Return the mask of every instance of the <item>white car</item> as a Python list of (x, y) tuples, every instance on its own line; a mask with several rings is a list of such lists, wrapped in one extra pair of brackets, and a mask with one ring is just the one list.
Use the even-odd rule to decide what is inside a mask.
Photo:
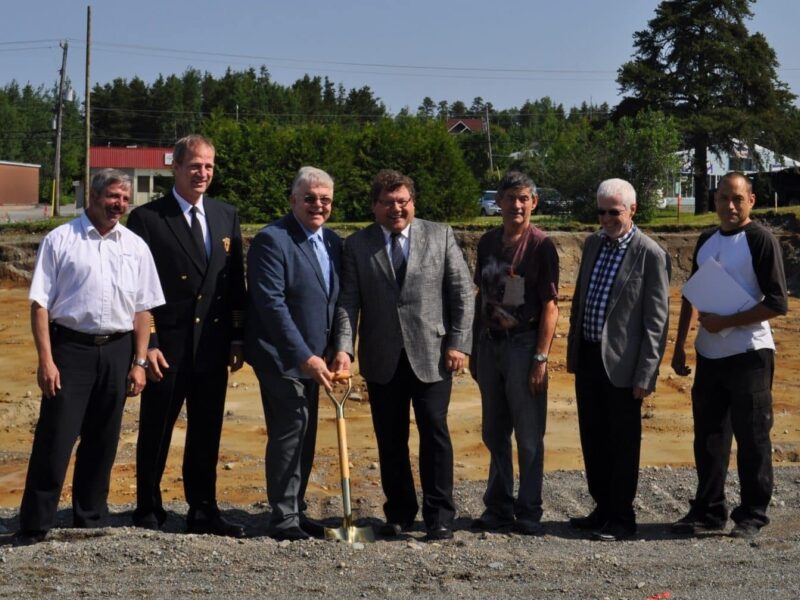
[(501, 211), (496, 202), (496, 196), (497, 192), (492, 190), (486, 190), (479, 199), (480, 213), (483, 216), (491, 216), (500, 214)]

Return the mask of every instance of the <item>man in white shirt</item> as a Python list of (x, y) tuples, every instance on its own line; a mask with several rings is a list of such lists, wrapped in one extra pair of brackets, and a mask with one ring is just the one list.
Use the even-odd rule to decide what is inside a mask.
[(20, 529), (14, 540), (19, 546), (42, 541), (53, 524), (72, 449), (78, 437), (72, 492), (73, 522), (74, 527), (100, 527), (108, 511), (107, 502), (111, 471), (117, 448), (125, 397), (138, 395), (145, 386), (150, 309), (165, 303), (152, 255), (143, 240), (118, 222), (128, 209), (131, 191), (130, 177), (121, 172), (106, 168), (92, 179), (89, 205), (83, 215), (51, 231), (40, 245), (30, 291), (32, 329), (38, 356), (37, 380), (43, 394), (20, 512)]

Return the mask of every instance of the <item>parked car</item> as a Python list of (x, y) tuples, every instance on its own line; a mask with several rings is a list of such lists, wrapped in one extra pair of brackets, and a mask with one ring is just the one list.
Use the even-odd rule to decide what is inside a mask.
[(485, 190), (479, 199), (480, 213), (483, 216), (491, 216), (500, 214), (500, 208), (496, 202), (496, 191), (490, 190)]
[(556, 189), (543, 187), (537, 189), (539, 200), (536, 212), (541, 215), (564, 216), (569, 216), (573, 209), (573, 204), (571, 200), (564, 198), (560, 192)]

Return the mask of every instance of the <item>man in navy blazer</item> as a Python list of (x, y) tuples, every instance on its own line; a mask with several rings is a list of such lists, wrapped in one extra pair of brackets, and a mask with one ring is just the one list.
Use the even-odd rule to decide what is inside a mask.
[(242, 367), (242, 325), (246, 298), (239, 217), (234, 207), (209, 197), (205, 193), (213, 178), (215, 150), (210, 140), (199, 135), (189, 135), (176, 142), (173, 157), (175, 184), (171, 192), (134, 210), (128, 219), (128, 227), (146, 241), (154, 258), (167, 304), (154, 310), (148, 354), (148, 377), (151, 381), (142, 395), (137, 450), (137, 507), (133, 516), (135, 526), (159, 529), (166, 519), (160, 487), (175, 423), (185, 401), (187, 413), (187, 426), (183, 465), (183, 484), (188, 505), (187, 528), (190, 533), (204, 533), (242, 537), (245, 529), (224, 519), (216, 505), (216, 470), (229, 368), (234, 371)]
[(279, 540), (297, 540), (322, 535), (322, 527), (305, 516), (306, 504), (304, 498), (314, 457), (320, 385), (330, 390), (332, 375), (325, 362), (339, 288), (339, 271), (342, 243), (338, 235), (322, 226), (331, 215), (334, 183), (328, 173), (313, 167), (302, 167), (295, 176), (289, 201), (292, 211), (276, 222), (265, 227), (254, 238), (247, 255), (247, 273), (250, 300), (245, 339), (245, 359), (253, 366), (259, 381), (267, 428), (266, 469), (267, 493), (272, 511), (268, 525), (268, 535)]

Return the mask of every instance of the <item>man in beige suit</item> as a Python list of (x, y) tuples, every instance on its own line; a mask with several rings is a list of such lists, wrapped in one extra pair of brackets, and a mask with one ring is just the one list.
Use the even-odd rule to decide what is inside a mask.
[(567, 371), (576, 374), (576, 394), (581, 442), (589, 491), (597, 505), (590, 515), (569, 519), (574, 528), (591, 531), (594, 539), (610, 542), (630, 537), (637, 533), (633, 503), (637, 489), (641, 436), (641, 401), (654, 391), (667, 334), (669, 282), (671, 266), (669, 255), (656, 243), (638, 230), (633, 223), (636, 206), (636, 193), (630, 182), (611, 178), (601, 183), (597, 192), (597, 212), (601, 229), (586, 239), (571, 309), (567, 357)]
[(449, 226), (414, 218), (415, 187), (412, 179), (396, 171), (381, 171), (374, 181), (370, 193), (375, 223), (347, 238), (343, 258), (341, 290), (337, 307), (334, 348), (338, 351), (331, 370), (350, 369), (358, 322), (360, 371), (367, 383), (380, 460), (382, 484), (386, 498), (384, 509), (387, 521), (380, 533), (391, 538), (412, 527), (418, 508), (409, 455), (409, 405), (413, 404), (420, 440), (420, 476), (423, 495), (422, 513), (429, 540), (451, 539), (455, 507), (453, 499), (453, 454), (447, 420), (453, 372), (463, 369), (471, 344), (474, 295), (468, 268)]

